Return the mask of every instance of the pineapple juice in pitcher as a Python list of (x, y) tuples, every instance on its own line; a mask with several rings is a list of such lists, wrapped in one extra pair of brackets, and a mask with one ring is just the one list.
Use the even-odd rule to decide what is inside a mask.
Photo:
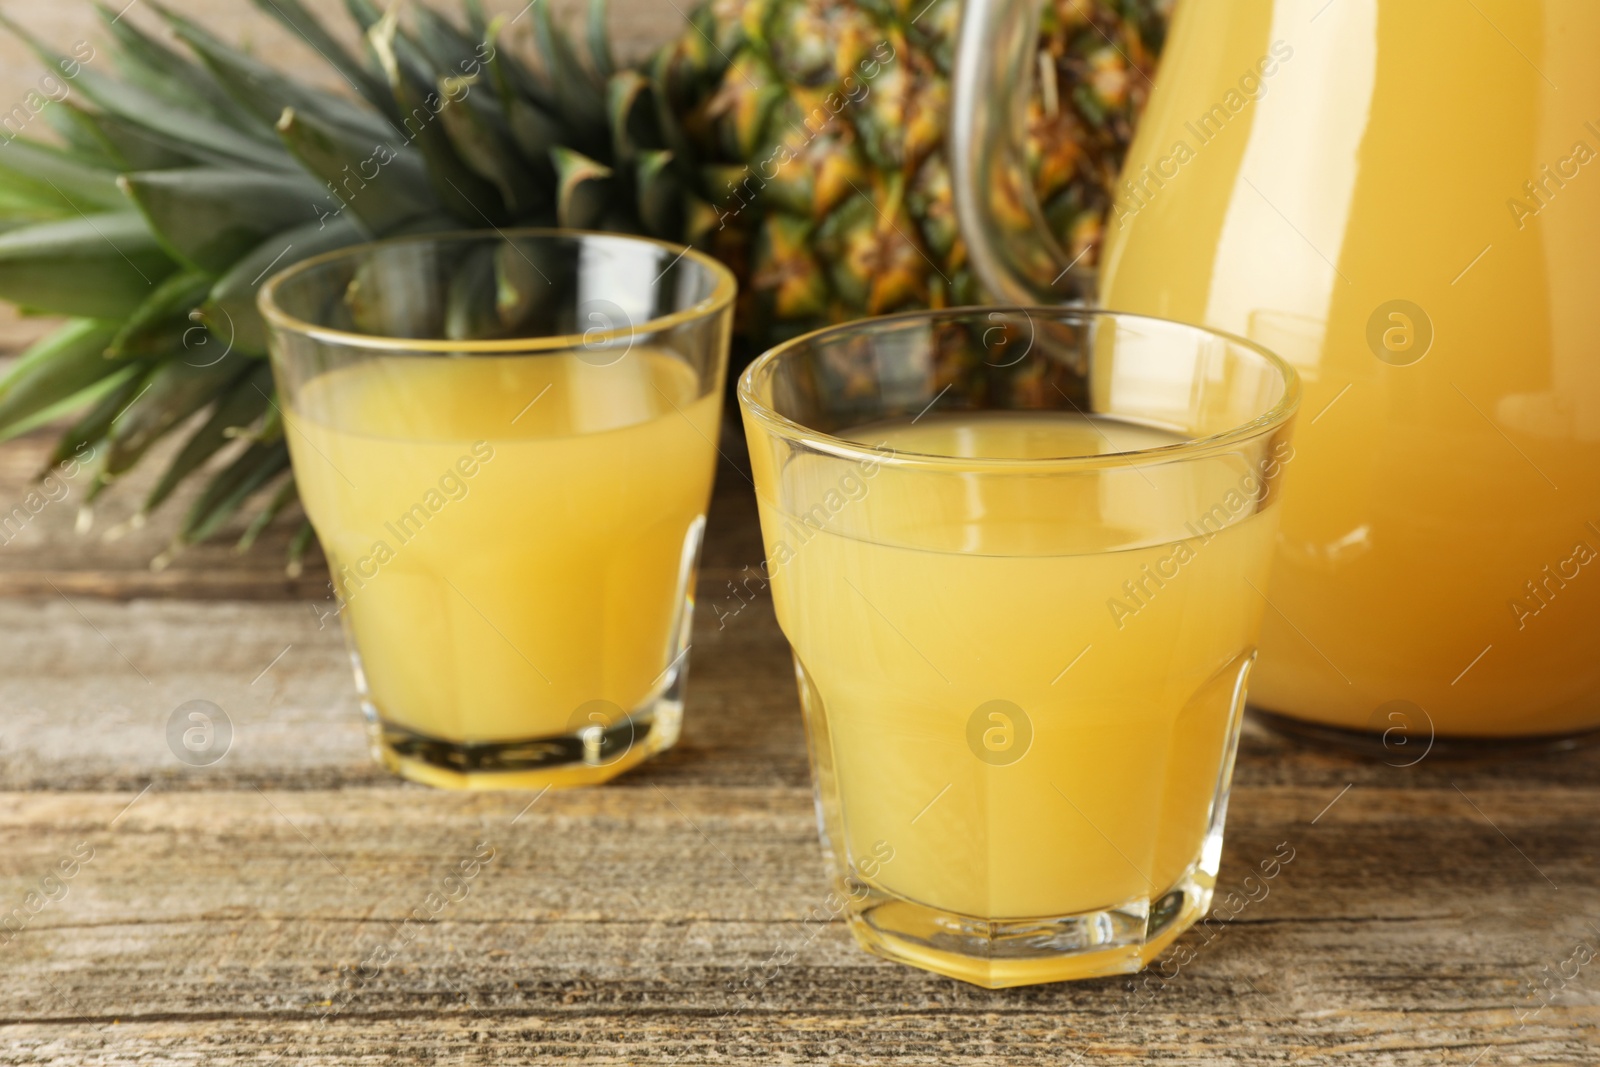
[(1600, 484), (1600, 67), (1593, 60), (1600, 6), (1576, 0), (1406, 0), (1185, 0), (1179, 5), (1156, 88), (1125, 167), (1102, 261), (1100, 304), (1205, 324), (1264, 343), (1297, 367), (1305, 385), (1304, 415), (1290, 472), (1251, 702), (1260, 709), (1349, 730), (1388, 730), (1392, 701), (1415, 706), (1407, 728), (1454, 737), (1561, 736), (1600, 728)]

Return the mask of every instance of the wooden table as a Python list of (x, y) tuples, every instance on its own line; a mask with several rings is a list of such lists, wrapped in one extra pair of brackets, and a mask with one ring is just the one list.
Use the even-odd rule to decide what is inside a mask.
[[(1234, 919), (1180, 941), (1194, 956), (1178, 971), (1001, 992), (985, 991), (881, 961), (857, 950), (841, 924), (806, 921), (826, 910), (803, 739), (788, 657), (765, 597), (719, 627), (709, 606), (761, 551), (748, 485), (725, 468), (711, 518), (684, 738), (673, 752), (603, 789), (545, 795), (440, 793), (393, 780), (370, 762), (340, 634), (312, 609), (326, 575), (282, 576), (281, 540), (240, 561), (221, 546), (194, 553), (159, 575), (143, 567), (166, 537), (158, 523), (111, 544), (71, 535), (75, 497), (47, 505), (0, 553), (0, 912), (26, 916), (19, 933), (0, 933), (0, 1063), (723, 1063), (1182, 1063), (1567, 1064), (1600, 1062), (1600, 960), (1576, 963), (1600, 948), (1600, 750), (1472, 765), (1430, 757), (1408, 768), (1301, 746), (1250, 729), (1239, 760), (1221, 881), (1230, 890), (1285, 841), (1295, 857)], [(181, 765), (166, 742), (169, 715), (190, 699), (219, 704), (235, 731), (229, 752), (211, 767)], [(22, 500), (45, 438), (0, 449), (0, 505)], [(400, 927), (463, 857), (494, 854), (429, 922)], [(115, 493), (102, 530), (134, 496)]]

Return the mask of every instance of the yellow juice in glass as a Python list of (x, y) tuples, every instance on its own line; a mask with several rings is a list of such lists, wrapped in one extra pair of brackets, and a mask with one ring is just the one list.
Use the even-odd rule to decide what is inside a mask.
[[(686, 639), (685, 610), (713, 475), (720, 398), (684, 362), (660, 351), (636, 350), (604, 367), (576, 355), (377, 359), (322, 375), (306, 385), (289, 420), (289, 439), (304, 505), (331, 560), (369, 704), (387, 732), (467, 746), (539, 741), (635, 710), (660, 691)], [(632, 762), (671, 742), (677, 723), (660, 723), (618, 758)], [(445, 781), (451, 775), (420, 766), (411, 771)], [(590, 779), (581, 764), (569, 771), (573, 783)], [(592, 775), (597, 780), (615, 773), (614, 759)]]
[(1420, 706), (1408, 755), (1423, 752), (1428, 735), (1553, 735), (1600, 728), (1600, 459), (1600, 63), (1600, 5), (1576, 0), (1416, 0), (1308, 5), (1239, 0), (1180, 5), (1156, 91), (1131, 154), (1102, 270), (1104, 306), (1205, 324), (1252, 338), (1296, 365), (1306, 391), (1273, 579), (1275, 612), (1268, 613), (1250, 697), (1261, 708), (1340, 727), (1384, 730), (1393, 725), (1378, 713), (1391, 700)]
[[(1194, 868), (1219, 825), (1240, 701), (1262, 613), (1267, 567), (1279, 509), (1252, 494), (1259, 481), (1239, 455), (1135, 470), (1119, 465), (1069, 480), (936, 477), (883, 464), (862, 472), (859, 490), (809, 515), (787, 513), (765, 495), (760, 501), (776, 612), (798, 660), (820, 792), (836, 790), (839, 811), (826, 831), (836, 861), (885, 896), (976, 919), (1053, 918), (1157, 898), (1186, 883), (1202, 896), (1211, 876)], [(1184, 440), (1168, 431), (1103, 417), (995, 412), (928, 417), (850, 430), (850, 438), (885, 451), (1009, 459), (1085, 456), (1157, 447)], [(778, 476), (790, 500), (831, 499), (799, 455)], [(1044, 962), (1050, 980), (1072, 976), (1073, 963)], [(945, 959), (938, 969), (968, 977), (962, 961)], [(1106, 964), (1084, 959), (1084, 974)], [(1142, 947), (1147, 960), (1164, 942)], [(1142, 950), (1129, 948), (1129, 970)]]

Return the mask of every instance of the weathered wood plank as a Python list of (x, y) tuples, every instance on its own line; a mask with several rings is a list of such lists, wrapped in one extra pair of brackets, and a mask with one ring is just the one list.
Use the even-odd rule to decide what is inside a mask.
[[(1084, 1047), (1094, 1063), (1145, 1053), (1178, 1062), (1257, 1062), (1362, 1052), (1388, 1063), (1421, 1063), (1499, 1042), (1526, 1062), (1575, 1062), (1600, 1025), (1600, 989), (1573, 981), (1540, 1011), (1529, 987), (1583, 942), (1596, 944), (1600, 897), (1591, 881), (1597, 836), (1581, 790), (1496, 794), (1495, 823), (1508, 835), (1539, 848), (1539, 864), (1559, 890), (1445, 797), (1390, 790), (1353, 790), (1314, 824), (1328, 794), (1307, 787), (1240, 790), (1223, 882), (1287, 839), (1297, 851), (1269, 894), (1227, 926), (1186, 935), (1198, 957), (1176, 973), (1002, 992), (983, 991), (878, 961), (856, 951), (838, 923), (806, 923), (827, 910), (804, 790), (658, 788), (645, 773), (620, 788), (545, 796), (523, 814), (524, 796), (456, 796), (433, 792), (348, 789), (335, 794), (151, 792), (138, 798), (68, 794), (9, 796), (0, 805), (0, 884), (11, 894), (82, 840), (95, 849), (63, 896), (7, 946), (0, 978), (0, 1039), (19, 1052), (53, 1022), (62, 1049), (130, 1054), (166, 1025), (227, 1020), (236, 1036), (210, 1055), (241, 1063), (273, 1032), (300, 1054), (354, 1063), (363, 1051), (350, 1032), (377, 1032), (419, 1054), (448, 1055), (460, 1026), (478, 1027), (503, 1054), (524, 1032), (551, 1059), (663, 1058), (658, 1039), (698, 1062), (792, 1052), (796, 1060), (870, 1062), (1063, 1062)], [(402, 943), (394, 927), (483, 839), (495, 852), (458, 900)], [(616, 1034), (620, 1047), (592, 1048), (597, 1033)]]

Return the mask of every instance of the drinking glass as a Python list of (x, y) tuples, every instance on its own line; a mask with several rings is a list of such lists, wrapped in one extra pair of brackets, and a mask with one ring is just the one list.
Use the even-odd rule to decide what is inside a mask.
[(1257, 345), (1207, 330), (1151, 318), (1092, 310), (1005, 308), (918, 312), (827, 329), (778, 346), (751, 365), (739, 382), (776, 615), (792, 647), (809, 744), (822, 836), (840, 907), (860, 944), (873, 953), (985, 986), (998, 987), (1138, 970), (1210, 907), (1247, 675), (1254, 659), (1299, 389), (1293, 369)]
[(639, 238), (557, 231), (521, 230), (404, 238), (338, 251), (297, 265), (269, 282), (260, 295), (293, 465), (303, 504), (326, 552), (376, 755), (390, 770), (423, 783), (477, 789), (578, 785), (603, 781), (673, 744), (679, 733), (695, 572), (712, 481), (735, 284), (727, 269), (697, 252)]

